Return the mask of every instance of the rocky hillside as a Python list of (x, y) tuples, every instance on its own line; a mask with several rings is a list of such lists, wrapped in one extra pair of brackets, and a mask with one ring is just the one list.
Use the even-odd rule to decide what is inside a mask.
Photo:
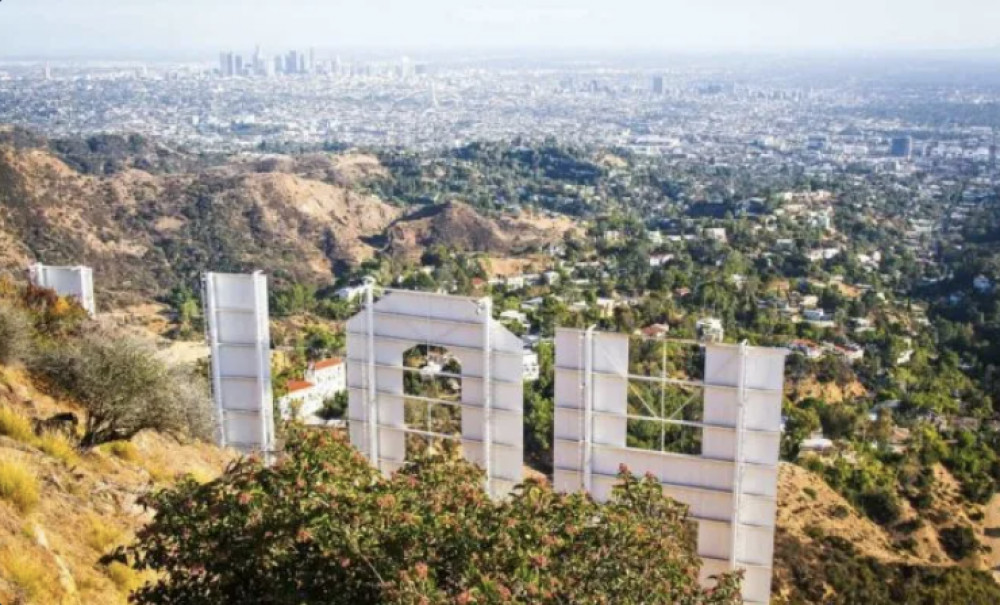
[(104, 141), (84, 147), (23, 136), (16, 137), (0, 135), (0, 268), (18, 271), (37, 259), (50, 264), (86, 264), (94, 267), (97, 287), (108, 294), (128, 292), (159, 293), (179, 283), (195, 284), (202, 270), (237, 271), (264, 269), (277, 280), (327, 284), (339, 269), (362, 262), (384, 246), (395, 256), (415, 260), (426, 246), (437, 243), (457, 249), (507, 253), (540, 246), (560, 238), (567, 226), (528, 218), (487, 218), (460, 204), (400, 208), (364, 192), (367, 179), (389, 178), (375, 157), (364, 155), (240, 156), (199, 162), (176, 151), (127, 143), (112, 145)]

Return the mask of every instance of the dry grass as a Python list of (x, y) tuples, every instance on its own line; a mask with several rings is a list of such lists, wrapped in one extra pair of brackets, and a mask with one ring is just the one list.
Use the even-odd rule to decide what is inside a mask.
[(29, 513), (38, 505), (40, 498), (38, 482), (33, 474), (20, 464), (14, 461), (0, 461), (0, 498), (10, 501), (23, 514)]
[(113, 441), (99, 446), (101, 450), (108, 454), (112, 455), (126, 462), (135, 463), (139, 462), (141, 457), (138, 448), (132, 443), (128, 441)]
[(72, 466), (78, 463), (79, 459), (75, 448), (64, 434), (56, 432), (45, 432), (36, 442), (37, 447), (47, 454), (61, 461), (67, 465)]
[(164, 460), (148, 458), (142, 462), (143, 468), (147, 471), (152, 481), (157, 484), (165, 484), (175, 481), (177, 477), (177, 473), (173, 472), (166, 464)]
[(5, 435), (17, 441), (30, 444), (34, 442), (35, 436), (30, 419), (9, 406), (4, 405), (0, 407), (0, 435)]
[(200, 484), (204, 484), (209, 483), (218, 478), (218, 473), (199, 467), (195, 467), (183, 475), (184, 476), (189, 477)]
[(20, 549), (9, 546), (0, 551), (0, 569), (6, 579), (16, 586), (23, 595), (27, 603), (47, 604), (59, 602), (59, 581), (54, 572), (54, 567), (45, 563), (37, 554), (26, 549)]
[(130, 593), (144, 584), (144, 580), (141, 574), (130, 567), (118, 561), (114, 561), (107, 567), (106, 571), (108, 576), (120, 591), (126, 594)]
[(84, 535), (84, 540), (89, 547), (101, 554), (108, 552), (111, 548), (118, 545), (121, 541), (124, 534), (119, 528), (110, 526), (103, 521), (98, 516), (94, 515), (87, 520)]

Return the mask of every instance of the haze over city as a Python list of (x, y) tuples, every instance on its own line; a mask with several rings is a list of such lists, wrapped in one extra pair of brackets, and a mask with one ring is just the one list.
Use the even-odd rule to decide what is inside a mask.
[(248, 3), (235, 0), (7, 0), (0, 5), (0, 57), (63, 57), (73, 55), (115, 57), (181, 56), (190, 51), (255, 44), (270, 46), (306, 45), (324, 48), (501, 49), (582, 49), (624, 51), (645, 50), (704, 52), (759, 50), (832, 51), (836, 52), (970, 49), (997, 50), (995, 23), (1000, 21), (1000, 4), (991, 0), (905, 0), (817, 2), (794, 0), (711, 0), (699, 3), (686, 0), (625, 0), (617, 3), (598, 0), (516, 0), (501, 2), (449, 0), (409, 1), (404, 0), (346, 1), (299, 0)]

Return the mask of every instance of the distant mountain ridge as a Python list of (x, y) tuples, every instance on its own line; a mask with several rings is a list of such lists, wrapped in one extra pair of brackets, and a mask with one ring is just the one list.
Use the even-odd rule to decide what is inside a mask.
[(19, 129), (0, 130), (0, 268), (18, 271), (35, 260), (53, 264), (86, 264), (95, 267), (98, 288), (159, 294), (180, 283), (194, 284), (202, 270), (241, 271), (261, 268), (279, 280), (312, 283), (330, 282), (336, 270), (361, 263), (381, 248), (402, 259), (416, 261), (425, 247), (437, 244), (464, 251), (479, 250), (502, 254), (560, 240), (566, 225), (534, 226), (529, 218), (487, 217), (460, 203), (403, 207), (393, 205), (365, 192), (359, 184), (370, 178), (390, 178), (375, 157), (359, 153), (334, 155), (200, 157), (159, 146), (144, 139), (112, 136), (86, 142), (50, 141)]

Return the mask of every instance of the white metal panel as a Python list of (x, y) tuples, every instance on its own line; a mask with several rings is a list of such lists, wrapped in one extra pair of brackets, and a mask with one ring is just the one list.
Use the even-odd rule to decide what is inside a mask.
[(629, 352), (629, 337), (623, 334), (595, 332), (594, 337), (594, 349), (593, 370), (598, 373), (611, 373), (624, 377), (628, 374)]
[[(780, 440), (780, 433), (745, 432), (743, 436), (743, 458), (746, 462), (769, 465), (777, 465), (779, 460)], [(737, 442), (739, 435), (734, 429), (705, 427), (702, 432), (702, 456), (707, 458), (729, 460), (735, 460)]]
[(61, 296), (75, 298), (84, 310), (93, 317), (96, 313), (96, 304), (94, 293), (92, 268), (82, 266), (50, 266), (39, 263), (29, 267), (29, 277), (32, 283), (38, 286), (51, 289)]
[(251, 274), (233, 274), (205, 273), (203, 289), (207, 336), (211, 350), (213, 394), (219, 419), (221, 445), (233, 447), (245, 453), (262, 452), (269, 461), (274, 448), (274, 433), (270, 362), (270, 342), (266, 277), (259, 273)]
[[(781, 427), (781, 392), (773, 392), (749, 390), (746, 394), (746, 406), (747, 410), (745, 428), (752, 430), (763, 430), (778, 431)], [(736, 415), (739, 393), (737, 389), (729, 387), (714, 387), (707, 384), (704, 388), (704, 422), (711, 424), (736, 427)]]
[[(351, 397), (351, 442), (368, 455), (377, 449), (380, 468), (384, 471), (396, 468), (405, 461), (405, 436), (403, 375), (410, 370), (403, 367), (403, 354), (417, 344), (443, 347), (456, 357), (461, 367), (461, 404), (462, 450), (467, 459), (486, 468), (492, 495), (503, 495), (521, 478), (523, 459), (523, 362), (521, 341), (491, 317), (489, 301), (419, 292), (391, 291), (347, 322), (348, 368), (348, 386), (359, 394)], [(372, 448), (368, 405), (364, 394), (374, 389), (378, 407), (371, 412), (378, 424), (377, 441)], [(366, 383), (370, 345), (375, 365), (373, 384)], [(491, 453), (487, 462), (485, 454), (487, 448)]]
[[(698, 523), (698, 553), (704, 557), (703, 578), (738, 567), (747, 571), (742, 595), (749, 602), (767, 602), (769, 597), (776, 501), (781, 408), (785, 350), (710, 344), (706, 349), (701, 456), (626, 448), (628, 368), (628, 337), (594, 333), (592, 354), (587, 352), (585, 332), (578, 330), (557, 330), (554, 446), (554, 487), (567, 492), (586, 488), (598, 501), (610, 498), (622, 464), (635, 474), (650, 474), (662, 482), (665, 493), (689, 506), (689, 512)], [(589, 404), (595, 410), (593, 431), (586, 430)], [(594, 394), (588, 405), (586, 393)]]
[[(747, 388), (781, 391), (783, 387), (785, 358), (788, 350), (760, 347), (747, 347), (746, 367), (747, 371)], [(739, 382), (738, 370), (740, 353), (739, 346), (722, 344), (706, 344), (705, 382), (710, 385), (737, 387)]]

